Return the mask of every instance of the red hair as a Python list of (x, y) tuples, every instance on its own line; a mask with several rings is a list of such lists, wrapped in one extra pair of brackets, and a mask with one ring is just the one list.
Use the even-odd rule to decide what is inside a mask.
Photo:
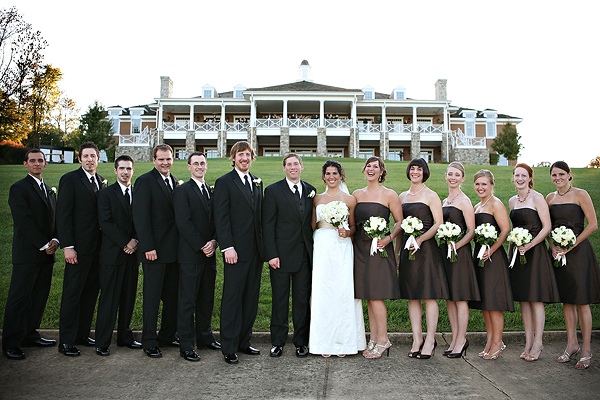
[(513, 176), (515, 170), (520, 167), (526, 170), (528, 174), (531, 179), (528, 185), (529, 188), (533, 188), (534, 184), (533, 179), (533, 171), (531, 167), (524, 163), (518, 163), (520, 164), (516, 164), (513, 170)]

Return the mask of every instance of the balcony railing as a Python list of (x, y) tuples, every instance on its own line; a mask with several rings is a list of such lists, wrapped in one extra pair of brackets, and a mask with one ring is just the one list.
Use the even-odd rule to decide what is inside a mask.
[(371, 124), (359, 123), (358, 125), (358, 129), (360, 133), (380, 133), (381, 131), (381, 124)]
[(423, 124), (418, 124), (418, 132), (421, 133), (429, 133), (433, 134), (436, 133), (440, 133), (440, 135), (443, 131), (443, 125)]
[(469, 137), (464, 134), (460, 128), (456, 131), (451, 131), (451, 140), (453, 148), (486, 148), (486, 138), (482, 137)]
[(184, 132), (188, 130), (189, 125), (189, 121), (178, 121), (176, 122), (163, 122), (163, 129), (166, 131), (171, 131)]
[(153, 146), (156, 129), (152, 128), (150, 129), (146, 126), (142, 132), (137, 134), (127, 135), (119, 135), (119, 145), (142, 146)]
[(325, 122), (325, 126), (326, 128), (339, 129), (350, 129), (352, 126), (352, 120), (350, 119), (326, 119)]
[(229, 132), (247, 132), (249, 125), (249, 123), (234, 122), (235, 123), (226, 123), (225, 129)]
[(279, 128), (282, 126), (282, 119), (257, 119), (256, 122), (256, 127), (259, 128), (266, 128), (270, 129)]
[(315, 129), (319, 127), (319, 120), (317, 119), (292, 119), (288, 120), (289, 127), (292, 128)]
[(221, 123), (219, 122), (195, 122), (194, 125), (194, 130), (198, 132), (213, 132), (221, 130)]
[(387, 126), (389, 134), (390, 133), (411, 133), (412, 131), (412, 125), (410, 124), (389, 123), (388, 123)]

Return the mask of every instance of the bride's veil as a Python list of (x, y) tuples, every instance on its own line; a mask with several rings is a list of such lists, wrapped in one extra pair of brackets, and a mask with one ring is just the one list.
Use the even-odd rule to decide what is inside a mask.
[(349, 191), (347, 186), (345, 182), (343, 181), (342, 180), (339, 184), (339, 186), (340, 190), (347, 194), (349, 194)]

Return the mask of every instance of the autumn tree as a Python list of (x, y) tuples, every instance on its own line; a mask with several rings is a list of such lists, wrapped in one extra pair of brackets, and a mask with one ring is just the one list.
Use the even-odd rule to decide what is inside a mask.
[(590, 168), (600, 168), (600, 156), (598, 156), (591, 160), (588, 166)]
[(51, 113), (58, 105), (60, 97), (62, 93), (58, 87), (58, 83), (62, 78), (62, 72), (57, 68), (53, 68), (52, 65), (45, 65), (43, 69), (35, 73), (33, 79), (31, 87), (31, 93), (28, 98), (26, 114), (31, 129), (25, 143), (31, 146), (35, 146), (42, 141), (45, 143), (50, 141), (45, 138), (52, 126)]
[(104, 106), (96, 100), (80, 118), (79, 129), (79, 134), (73, 138), (71, 145), (76, 148), (79, 147), (79, 144), (85, 141), (90, 141), (95, 143), (100, 150), (105, 150), (110, 148), (113, 144), (113, 138), (112, 140), (113, 131), (111, 122), (107, 119), (108, 115), (108, 112)]
[(504, 126), (501, 132), (497, 136), (491, 146), (493, 150), (502, 155), (508, 160), (516, 160), (521, 151), (525, 148), (520, 142), (521, 136), (519, 135), (515, 126), (508, 122)]

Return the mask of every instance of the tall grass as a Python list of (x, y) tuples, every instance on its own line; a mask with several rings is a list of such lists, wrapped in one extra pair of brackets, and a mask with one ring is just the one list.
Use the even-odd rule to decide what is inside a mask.
[[(0, 320), (4, 318), (4, 307), (9, 287), (12, 270), (11, 258), (12, 220), (7, 200), (10, 185), (26, 175), (26, 168), (21, 165), (0, 165)], [(52, 286), (42, 324), (42, 328), (57, 328), (58, 324), (64, 265), (63, 252), (59, 249), (53, 275)], [(587, 190), (593, 199), (597, 215), (600, 215), (600, 169), (573, 169), (574, 185)], [(265, 186), (283, 178), (282, 157), (260, 157), (252, 165), (251, 172), (263, 179)], [(263, 271), (258, 313), (254, 329), (258, 331), (268, 331), (271, 311), (271, 293), (267, 265)], [(389, 331), (411, 332), (406, 300), (387, 301)], [(516, 193), (511, 180), (513, 168), (490, 166), (496, 178), (495, 194), (508, 206), (508, 199)], [(399, 193), (409, 188), (409, 182), (405, 173), (408, 162), (386, 162), (388, 173), (385, 185)], [(367, 185), (361, 171), (365, 160), (341, 159), (346, 172), (346, 180), (350, 192)], [(320, 158), (305, 158), (302, 178), (322, 191), (325, 187), (321, 179), (321, 168), (326, 159)], [(445, 164), (430, 164), (431, 176), (426, 184), (443, 198), (447, 196), (447, 187), (444, 178)], [(546, 308), (546, 330), (564, 329), (561, 304), (548, 304)], [(51, 164), (44, 170), (44, 179), (47, 184), (58, 187), (59, 178), (64, 174), (80, 166)], [(210, 184), (232, 168), (229, 159), (210, 159), (206, 179)], [(534, 168), (535, 189), (544, 195), (556, 189), (550, 180), (548, 168)], [(218, 330), (222, 283), (222, 260), (218, 251), (218, 270), (213, 318), (213, 327)], [(142, 284), (143, 274), (140, 273), (137, 301), (132, 324), (135, 330), (142, 327)], [(475, 204), (479, 199), (473, 189), (471, 177), (481, 166), (466, 166), (467, 179), (463, 186), (463, 190)], [(505, 330), (523, 330), (517, 302), (515, 313), (505, 313)], [(484, 331), (485, 327), (480, 310), (472, 310), (469, 325), (469, 331)], [(190, 175), (184, 161), (176, 161), (171, 172), (179, 179), (188, 180)], [(440, 301), (439, 331), (451, 331), (444, 301)], [(112, 183), (115, 179), (112, 164), (101, 164), (97, 171)], [(153, 163), (136, 163), (134, 178), (148, 171), (153, 167)], [(600, 229), (589, 238), (598, 257), (600, 255)], [(600, 329), (600, 305), (592, 305), (594, 328)]]

